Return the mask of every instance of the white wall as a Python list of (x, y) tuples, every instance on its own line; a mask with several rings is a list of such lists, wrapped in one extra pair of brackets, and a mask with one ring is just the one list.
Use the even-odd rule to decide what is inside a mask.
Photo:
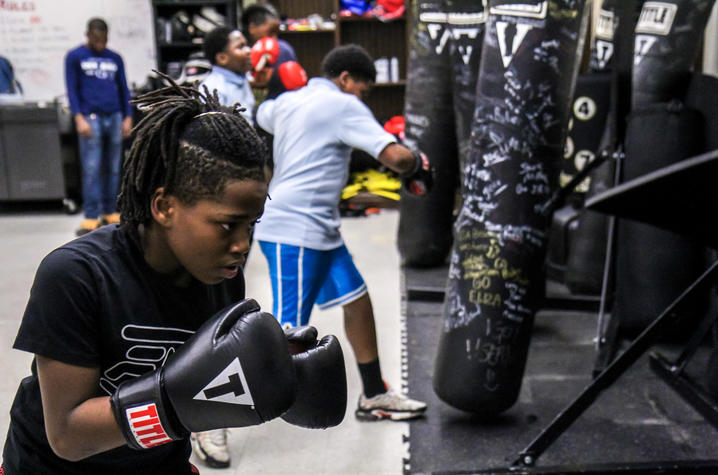
[(0, 53), (13, 63), (16, 76), (24, 88), (25, 99), (29, 101), (48, 101), (65, 94), (64, 79), (64, 57), (67, 51), (85, 42), (85, 31), (88, 18), (98, 16), (106, 20), (109, 26), (108, 47), (121, 54), (126, 66), (128, 83), (142, 84), (152, 68), (156, 67), (153, 33), (151, 0), (5, 0), (0, 3)]

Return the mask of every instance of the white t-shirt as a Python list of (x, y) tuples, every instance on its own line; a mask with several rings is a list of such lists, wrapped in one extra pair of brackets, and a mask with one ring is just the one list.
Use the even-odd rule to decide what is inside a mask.
[(353, 95), (344, 93), (330, 80), (323, 78), (312, 78), (306, 87), (280, 95), (277, 99), (264, 101), (258, 109), (256, 120), (258, 125), (274, 136), (273, 148), (275, 165), (264, 213), (255, 229), (255, 239), (323, 250), (335, 249), (344, 243), (340, 233), (340, 216), (338, 208), (341, 192), (347, 181), (351, 150), (356, 147), (376, 158), (386, 146), (397, 140), (382, 128), (366, 105)]

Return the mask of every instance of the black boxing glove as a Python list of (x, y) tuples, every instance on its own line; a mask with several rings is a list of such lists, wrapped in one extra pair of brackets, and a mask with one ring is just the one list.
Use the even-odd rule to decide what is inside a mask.
[(332, 335), (325, 336), (317, 343), (317, 328), (308, 326), (284, 329), (290, 348), (293, 352), (292, 359), (294, 363), (298, 382), (296, 400), (287, 412), (281, 416), (283, 420), (297, 426), (313, 429), (324, 429), (338, 425), (343, 419), (346, 411), (347, 397), (347, 385), (343, 352), (337, 338)]
[(433, 184), (433, 169), (428, 159), (423, 152), (414, 153), (415, 164), (412, 170), (401, 175), (402, 183), (405, 190), (409, 193), (418, 196), (422, 196), (426, 194), (430, 191)]
[(111, 404), (116, 418), (130, 447), (138, 449), (148, 448), (186, 437), (191, 433), (221, 428), (257, 425), (275, 418), (286, 412), (295, 399), (297, 386), (295, 370), (281, 326), (272, 315), (262, 312), (254, 300), (246, 299), (215, 314), (169, 358), (163, 367), (121, 384), (111, 397)]

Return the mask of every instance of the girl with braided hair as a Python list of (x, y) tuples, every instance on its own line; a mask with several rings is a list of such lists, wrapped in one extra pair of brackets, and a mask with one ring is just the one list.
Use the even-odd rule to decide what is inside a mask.
[(7, 474), (183, 474), (198, 473), (188, 460), (191, 450), (188, 439), (180, 439), (144, 450), (130, 450), (110, 401), (120, 384), (158, 368), (214, 313), (244, 298), (244, 282), (241, 270), (249, 249), (250, 235), (263, 209), (267, 193), (264, 169), (266, 152), (262, 142), (237, 108), (222, 107), (215, 96), (191, 87), (180, 87), (167, 76), (168, 86), (140, 97), (136, 102), (148, 112), (134, 130), (134, 141), (124, 166), (119, 199), (121, 224), (103, 227), (66, 244), (48, 254), (38, 268), (14, 348), (35, 354), (30, 375), (21, 382), (11, 409), (11, 419), (0, 472)]

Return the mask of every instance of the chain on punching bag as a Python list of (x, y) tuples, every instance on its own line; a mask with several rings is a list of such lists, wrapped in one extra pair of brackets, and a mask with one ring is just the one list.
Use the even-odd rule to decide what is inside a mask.
[(434, 187), (426, 196), (418, 197), (402, 192), (400, 202), (400, 215), (398, 233), (398, 247), (404, 264), (415, 267), (431, 267), (443, 264), (451, 247), (454, 203), (459, 182), (460, 162), (465, 162), (474, 107), (479, 60), (484, 29), (485, 14), (483, 0), (436, 0), (422, 1), (412, 0), (411, 5), (413, 22), (411, 27), (405, 108), (405, 143), (412, 148), (423, 151), (431, 160), (435, 170)]
[(442, 400), (459, 409), (486, 415), (495, 414), (512, 406), (518, 396), (526, 360), (534, 314), (542, 297), (544, 284), (542, 268), (550, 219), (540, 213), (540, 208), (557, 188), (570, 104), (581, 52), (586, 20), (585, 0), (521, 1), (490, 0), (479, 75), (470, 151), (462, 182), (463, 204), (454, 226), (455, 241), (453, 245), (444, 308), (444, 320), (436, 359), (433, 383), (435, 392)]

